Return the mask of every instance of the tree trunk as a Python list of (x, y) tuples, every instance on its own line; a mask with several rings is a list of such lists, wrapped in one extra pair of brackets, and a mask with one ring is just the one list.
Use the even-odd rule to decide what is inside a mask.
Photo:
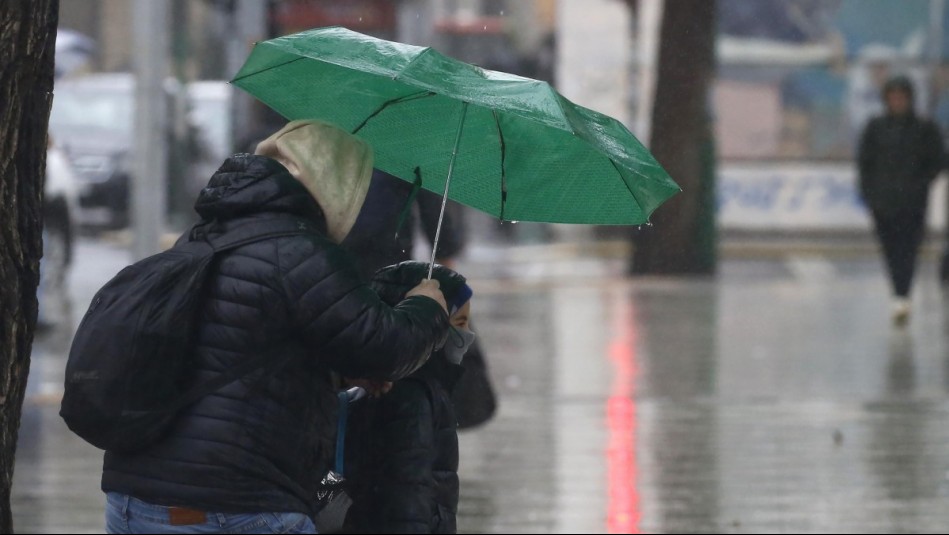
[(634, 254), (630, 270), (636, 274), (712, 274), (715, 270), (715, 197), (714, 148), (709, 107), (709, 91), (715, 67), (716, 2), (712, 0), (665, 0), (659, 51), (657, 84), (653, 111), (650, 149), (660, 163), (684, 190), (658, 210), (652, 218), (653, 225), (634, 232)]
[(0, 150), (0, 533), (13, 533), (10, 497), (17, 438), (38, 308), (36, 294), (39, 277), (39, 260), (42, 254), (42, 203), (47, 141), (47, 132), (53, 85), (54, 47), (58, 17), (58, 0), (1, 0), (0, 5)]

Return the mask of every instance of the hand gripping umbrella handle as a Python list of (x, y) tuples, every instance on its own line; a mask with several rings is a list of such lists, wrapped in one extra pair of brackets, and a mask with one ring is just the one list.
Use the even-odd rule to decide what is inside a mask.
[(436, 258), (438, 245), (446, 208), (451, 180), (453, 175), (454, 166), (458, 151), (466, 117), (468, 106), (468, 102), (463, 102), (462, 112), (456, 139), (452, 153), (448, 171), (436, 233), (433, 243), (431, 261), (428, 275), (428, 279), (431, 280)]

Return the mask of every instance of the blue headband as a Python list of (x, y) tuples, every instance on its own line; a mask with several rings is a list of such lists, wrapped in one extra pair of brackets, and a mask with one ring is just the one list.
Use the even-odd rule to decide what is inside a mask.
[(448, 299), (449, 315), (453, 315), (465, 305), (470, 300), (473, 295), (473, 291), (469, 285), (465, 284), (458, 289), (456, 294), (450, 299)]

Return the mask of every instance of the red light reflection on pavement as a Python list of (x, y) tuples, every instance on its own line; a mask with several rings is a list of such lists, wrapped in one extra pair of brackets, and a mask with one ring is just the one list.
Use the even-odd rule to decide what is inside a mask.
[(606, 411), (608, 435), (607, 455), (608, 485), (607, 527), (608, 533), (640, 533), (641, 512), (637, 478), (635, 377), (637, 370), (636, 352), (637, 336), (633, 306), (626, 293), (617, 295), (613, 303), (614, 337), (609, 346), (609, 356), (614, 377), (610, 396), (607, 401)]

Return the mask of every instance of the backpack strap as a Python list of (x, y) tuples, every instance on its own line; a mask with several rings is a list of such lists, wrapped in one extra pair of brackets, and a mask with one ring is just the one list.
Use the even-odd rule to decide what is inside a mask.
[(212, 233), (213, 223), (197, 226), (190, 232), (190, 241), (204, 240), (210, 244), (216, 253), (223, 252), (261, 241), (278, 238), (319, 232), (314, 224), (302, 219), (278, 218), (272, 218), (243, 224), (232, 230), (222, 233)]
[(271, 362), (278, 366), (285, 364), (294, 353), (290, 352), (278, 356), (271, 361), (272, 352), (267, 352), (262, 355), (248, 360), (232, 368), (211, 380), (201, 383), (193, 387), (179, 398), (167, 411), (176, 412), (189, 406), (201, 399), (242, 378), (264, 367)]

